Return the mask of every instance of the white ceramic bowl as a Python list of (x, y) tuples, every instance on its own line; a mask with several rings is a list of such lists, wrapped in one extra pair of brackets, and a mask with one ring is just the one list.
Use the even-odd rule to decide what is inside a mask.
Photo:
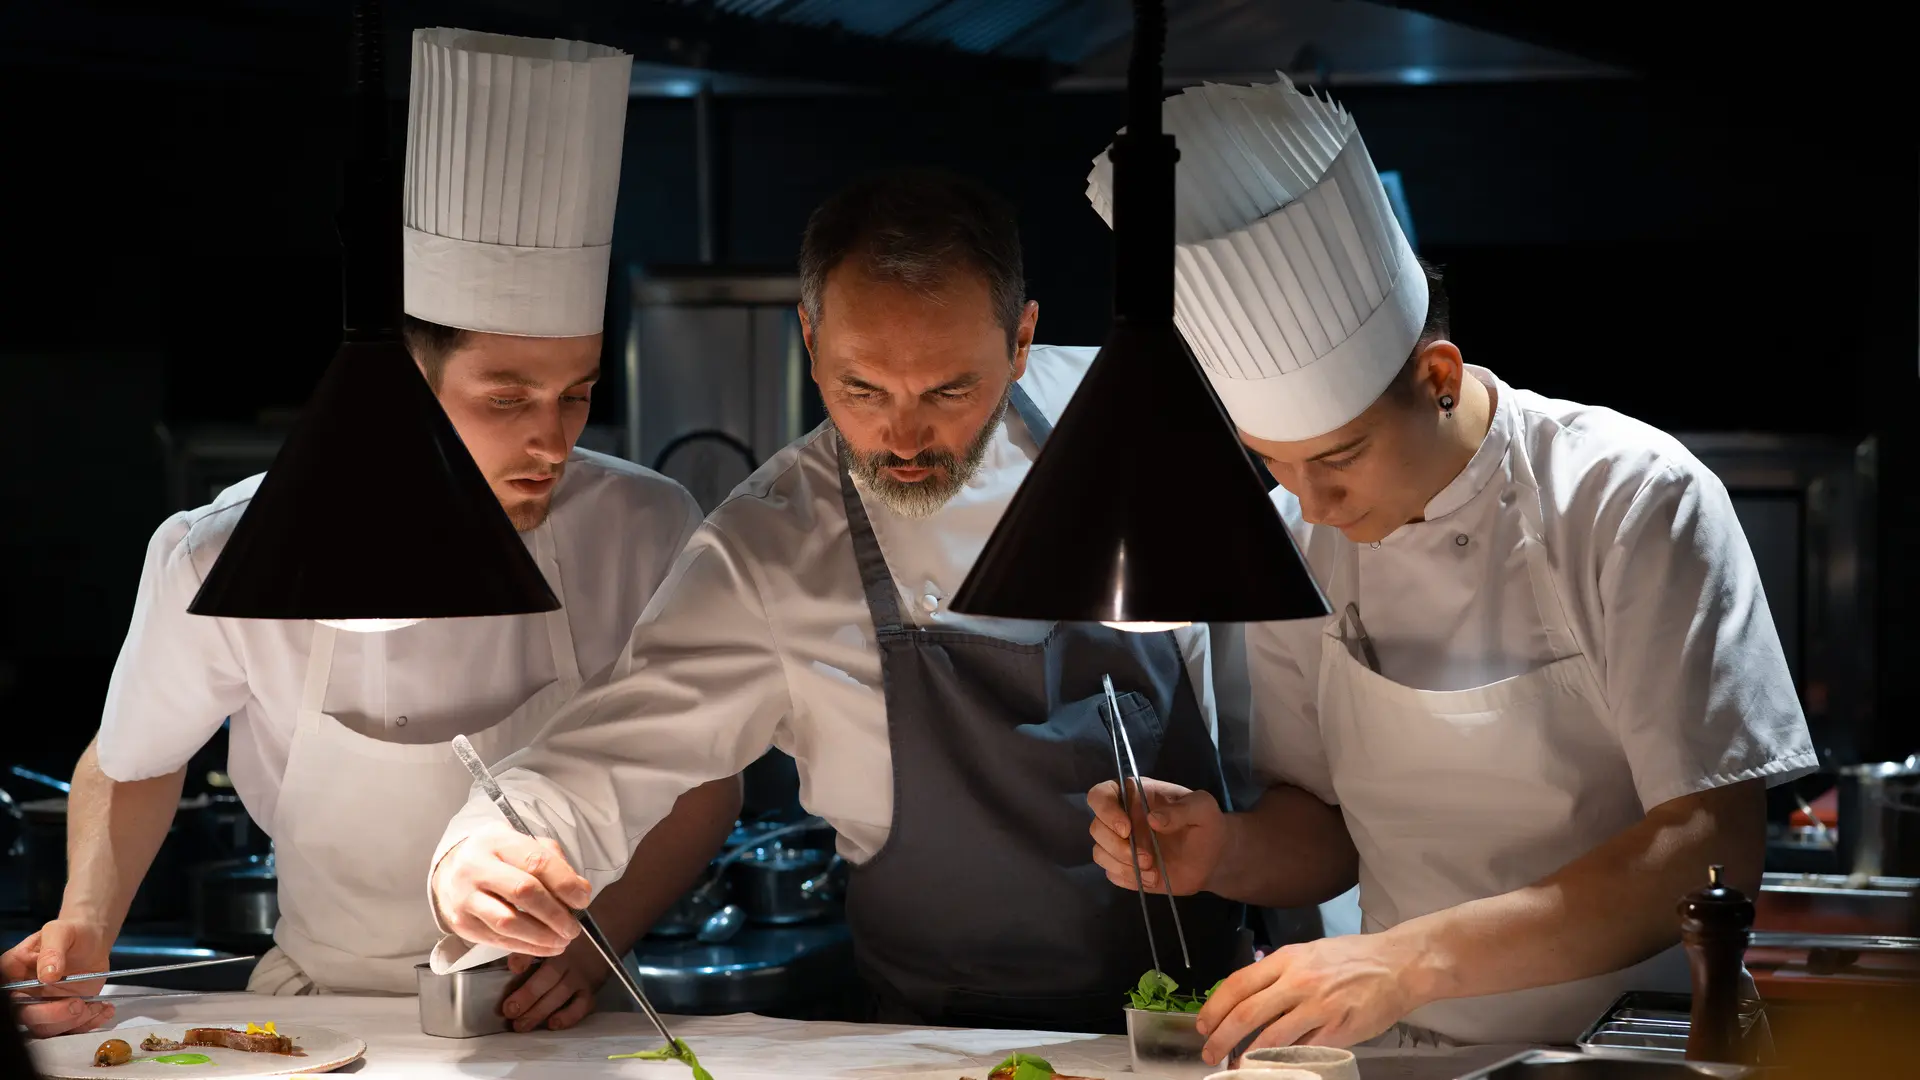
[(1211, 1074), (1205, 1080), (1320, 1080), (1319, 1075), (1305, 1070), (1275, 1066), (1250, 1068), (1243, 1067)]
[(1237, 1065), (1239, 1071), (1271, 1076), (1274, 1071), (1297, 1070), (1323, 1080), (1359, 1080), (1360, 1075), (1355, 1055), (1349, 1050), (1331, 1047), (1304, 1046), (1271, 1047), (1252, 1050), (1243, 1055)]

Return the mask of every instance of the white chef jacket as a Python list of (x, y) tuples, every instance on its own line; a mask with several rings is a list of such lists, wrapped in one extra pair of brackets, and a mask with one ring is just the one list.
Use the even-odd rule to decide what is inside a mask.
[[(864, 863), (886, 843), (892, 819), (891, 759), (880, 657), (849, 540), (834, 433), (824, 425), (763, 464), (700, 527), (636, 627), (626, 653), (554, 718), (547, 739), (503, 762), (496, 775), (532, 828), (561, 840), (571, 862), (598, 888), (617, 878), (633, 849), (687, 788), (740, 771), (772, 744), (797, 759), (801, 803), (837, 830), (839, 851), (853, 864)], [(984, 546), (1038, 450), (1011, 408), (974, 478), (939, 511), (919, 521), (896, 514), (875, 497), (862, 499), (901, 596), (901, 608), (924, 626), (961, 629), (1029, 643), (1046, 636), (1047, 623), (959, 616), (945, 607)], [(1034, 346), (1021, 385), (1048, 418), (1058, 418), (1097, 349)], [(1217, 714), (1207, 626), (1177, 631), (1193, 688), (1210, 729), (1234, 720)], [(448, 828), (433, 861), (468, 834), (500, 823), (499, 810), (477, 792)]]
[[(177, 771), (230, 716), (229, 770), (236, 792), (256, 822), (271, 823), (293, 733), (315, 623), (304, 621), (215, 618), (188, 614), (187, 608), (261, 480), (256, 475), (222, 492), (210, 505), (175, 515), (160, 527), (149, 545), (131, 625), (111, 680), (97, 743), (102, 771), (117, 781), (135, 781)], [(339, 633), (323, 710), (342, 723), (382, 742), (441, 742), (473, 728), (476, 716), (496, 722), (557, 677), (543, 615), (431, 620), (384, 633)], [(637, 465), (576, 447), (554, 492), (551, 510), (558, 565), (567, 585), (566, 615), (582, 672), (596, 671), (613, 661), (642, 609), (702, 517), (697, 503), (678, 483)]]
[[(1722, 482), (1672, 436), (1616, 412), (1513, 389), (1481, 367), (1467, 370), (1496, 392), (1496, 408), (1486, 438), (1462, 472), (1427, 504), (1424, 517), (1359, 550), (1360, 612), (1386, 679), (1421, 690), (1464, 690), (1524, 673), (1555, 661), (1529, 583), (1519, 513), (1498, 498), (1510, 447), (1525, 439), (1542, 502), (1544, 538), (1559, 603), (1602, 691), (1618, 745), (1642, 810), (1694, 792), (1759, 777), (1775, 785), (1815, 769), (1817, 760), (1747, 540)], [(1253, 690), (1253, 758), (1257, 778), (1302, 787), (1330, 804), (1337, 803), (1315, 712), (1324, 619), (1249, 625), (1246, 642)], [(1312, 533), (1291, 493), (1276, 487), (1272, 498), (1305, 553)], [(1310, 567), (1323, 586), (1334, 580), (1331, 559)]]

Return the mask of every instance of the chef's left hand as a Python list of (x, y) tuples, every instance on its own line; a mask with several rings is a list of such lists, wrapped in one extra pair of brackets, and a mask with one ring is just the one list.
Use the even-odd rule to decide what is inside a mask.
[(1405, 974), (1416, 958), (1413, 950), (1389, 933), (1341, 935), (1287, 946), (1232, 975), (1214, 992), (1198, 1016), (1199, 1031), (1208, 1037), (1203, 1056), (1210, 1065), (1220, 1063), (1251, 1033), (1264, 1027), (1250, 1048), (1304, 1044), (1348, 1046), (1381, 1034), (1421, 1004), (1406, 988)]
[(561, 955), (545, 959), (516, 953), (509, 958), (510, 970), (522, 973), (537, 963), (538, 967), (519, 987), (502, 1002), (502, 1013), (512, 1024), (515, 1031), (525, 1032), (544, 1026), (553, 1031), (573, 1027), (595, 1009), (595, 994), (611, 973), (583, 936), (571, 943)]

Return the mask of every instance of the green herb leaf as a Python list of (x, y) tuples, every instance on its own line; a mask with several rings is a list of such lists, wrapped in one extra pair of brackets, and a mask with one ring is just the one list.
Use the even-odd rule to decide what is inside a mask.
[(677, 1056), (672, 1049), (663, 1047), (659, 1049), (609, 1056), (608, 1060), (636, 1059), (641, 1060), (677, 1060)]
[(998, 1073), (1010, 1069), (1008, 1080), (1053, 1080), (1055, 1073), (1053, 1068), (1049, 1062), (1037, 1056), (1015, 1052), (996, 1066), (991, 1072)]

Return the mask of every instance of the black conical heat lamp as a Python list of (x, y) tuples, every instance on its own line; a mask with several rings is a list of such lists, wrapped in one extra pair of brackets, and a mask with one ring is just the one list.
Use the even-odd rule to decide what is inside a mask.
[(355, 6), (356, 139), (345, 165), (339, 227), (343, 249), (344, 341), (188, 609), (196, 615), (265, 619), (314, 619), (357, 629), (376, 629), (426, 618), (504, 615), (557, 610), (561, 605), (404, 346), (400, 335), (402, 200), (397, 165), (388, 153), (383, 66), (384, 21), (377, 0)]
[(1116, 266), (1115, 320), (1109, 336), (950, 607), (965, 614), (1060, 621), (1097, 621), (1141, 631), (1199, 622), (1249, 622), (1325, 616), (1330, 610), (1215, 395), (1173, 324), (1174, 139), (1162, 131), (1161, 107), (1165, 6), (1155, 0), (1137, 0), (1128, 87), (1128, 126), (1111, 148)]

